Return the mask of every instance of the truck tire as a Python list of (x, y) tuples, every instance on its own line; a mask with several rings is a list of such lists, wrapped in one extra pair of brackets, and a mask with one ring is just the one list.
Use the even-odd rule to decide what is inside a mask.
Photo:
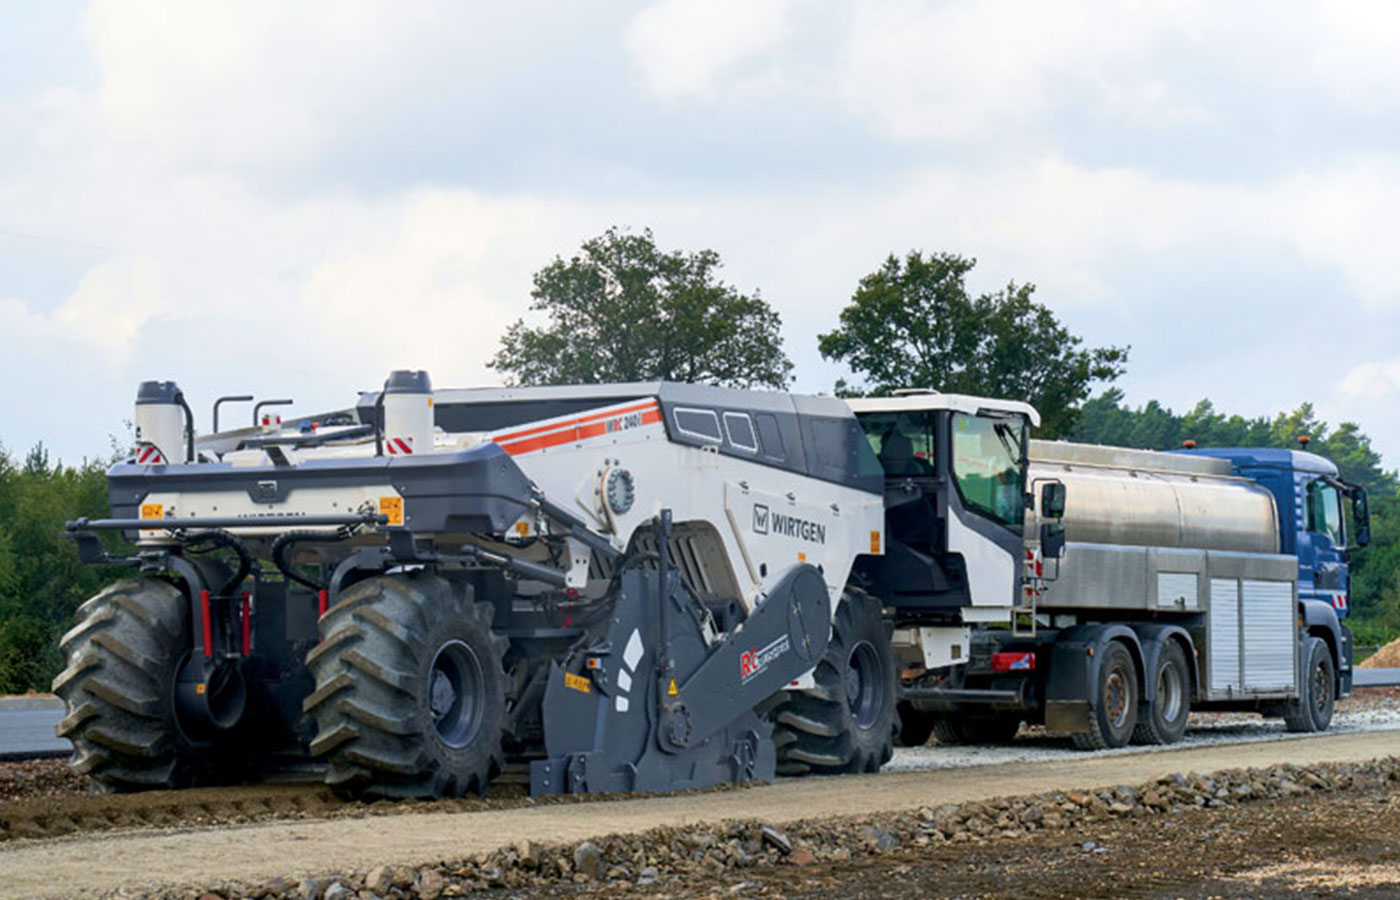
[(1071, 738), (1079, 749), (1093, 750), (1124, 747), (1133, 736), (1137, 722), (1138, 698), (1140, 694), (1135, 664), (1129, 651), (1121, 642), (1112, 641), (1104, 647), (1099, 667), (1088, 731), (1074, 733)]
[(872, 596), (857, 590), (847, 590), (838, 606), (828, 647), (814, 674), (816, 685), (814, 689), (788, 692), (787, 702), (776, 708), (774, 738), (778, 751), (778, 772), (785, 775), (875, 772), (892, 757), (897, 720), (896, 714), (898, 669), (880, 604)]
[(1190, 676), (1184, 651), (1176, 641), (1170, 640), (1156, 659), (1155, 673), (1149, 673), (1149, 677), (1155, 677), (1155, 695), (1153, 700), (1140, 706), (1132, 740), (1139, 744), (1170, 744), (1178, 742), (1184, 734), (1188, 723), (1190, 704)]
[(1021, 724), (1020, 719), (1002, 718), (969, 718), (965, 716), (939, 716), (934, 719), (932, 727), (933, 734), (938, 744), (948, 746), (978, 744), (1003, 744), (1011, 742), (1018, 732)]
[(175, 714), (174, 685), (179, 662), (190, 647), (189, 604), (183, 592), (170, 583), (150, 578), (135, 578), (110, 585), (78, 609), (78, 624), (61, 639), (60, 648), (66, 659), (66, 667), (54, 680), (52, 690), (64, 700), (66, 714), (56, 728), (57, 736), (69, 739), (75, 748), (70, 765), (77, 772), (89, 775), (100, 792), (122, 792), (186, 787), (196, 782), (200, 748), (184, 737)]
[(1311, 732), (1324, 731), (1330, 726), (1335, 702), (1335, 666), (1329, 649), (1325, 641), (1314, 635), (1306, 639), (1304, 650), (1305, 665), (1302, 696), (1287, 706), (1284, 713), (1285, 726), (1289, 732)]
[(908, 701), (902, 701), (897, 706), (898, 723), (899, 722), (896, 744), (902, 747), (920, 747), (927, 744), (933, 731), (936, 714), (923, 711), (916, 708)]
[(413, 572), (373, 577), (354, 585), (318, 622), (321, 643), (308, 654), (306, 661), (316, 685), (303, 704), (304, 710), (313, 716), (318, 730), (310, 751), (328, 762), (326, 783), (344, 797), (460, 797), (471, 791), (484, 796), (488, 782), (501, 768), (505, 709), (503, 657), (506, 640), (491, 633), (493, 606), (476, 602), (434, 573)]

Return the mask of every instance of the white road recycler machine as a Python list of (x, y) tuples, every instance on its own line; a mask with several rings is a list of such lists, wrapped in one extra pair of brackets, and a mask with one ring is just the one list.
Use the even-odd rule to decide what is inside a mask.
[[(1064, 483), (1052, 476), (1028, 483), (1032, 408), (1022, 403), (929, 393), (870, 402), (664, 383), (433, 391), (426, 372), (398, 371), (347, 409), (286, 420), (254, 414), (253, 426), (198, 435), (190, 406), (174, 382), (145, 382), (137, 393), (135, 454), (108, 471), (111, 518), (67, 524), (84, 561), (133, 570), (85, 604), (61, 645), (68, 664), (53, 685), (68, 709), (58, 731), (74, 743), (73, 765), (105, 790), (135, 790), (254, 779), (287, 767), (323, 766), (327, 783), (348, 796), (433, 797), (482, 792), (494, 777), (528, 778), (532, 793), (662, 791), (807, 773), (874, 772), (890, 758), (903, 709), (906, 733), (978, 739), (1044, 716), (1059, 684), (1083, 685), (1089, 717), (1059, 719), (1092, 730), (1096, 709), (1152, 702), (1152, 694), (1103, 683), (1093, 648), (1150, 632), (1150, 620), (1094, 630), (1086, 610), (1065, 634), (1089, 655), (1054, 656), (1055, 629), (1036, 629), (1022, 598), (1049, 583), (1025, 558), (1054, 560), (1063, 542)], [(121, 531), (135, 551), (107, 537)]]

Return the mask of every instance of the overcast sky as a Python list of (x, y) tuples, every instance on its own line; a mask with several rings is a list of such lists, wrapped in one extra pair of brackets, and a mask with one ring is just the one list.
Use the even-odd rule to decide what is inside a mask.
[(1388, 2), (1210, 2), (667, 0), (660, 2), (66, 2), (0, 3), (0, 376), (0, 443), (17, 453), (41, 439), (66, 460), (106, 453), (143, 378), (177, 378), (202, 420), (219, 393), (293, 396), (301, 413), (342, 406), (397, 367), (427, 368), (440, 387), (496, 382), (486, 365), (504, 328), (525, 310), (533, 271), (611, 225), (652, 228), (664, 248), (718, 250), (728, 282), (760, 293), (780, 311), (799, 391), (827, 391), (843, 371), (818, 357), (814, 336), (831, 327), (858, 280), (891, 252), (947, 250), (978, 258), (974, 289), (1023, 280), (1088, 344), (1131, 344), (1131, 365), (1119, 384), (1135, 406), (1155, 398), (1181, 411), (1207, 396), (1223, 411), (1268, 415), (1310, 399), (1327, 421), (1357, 420), (1396, 468), (1400, 455), (1400, 5)]

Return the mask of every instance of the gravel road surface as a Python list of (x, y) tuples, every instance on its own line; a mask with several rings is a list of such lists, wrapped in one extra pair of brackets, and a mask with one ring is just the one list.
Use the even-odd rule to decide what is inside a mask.
[(260, 879), (293, 872), (311, 873), (384, 863), (423, 864), (509, 847), (526, 838), (544, 842), (580, 841), (600, 835), (741, 818), (777, 823), (862, 812), (871, 813), (1060, 789), (1087, 788), (1148, 781), (1174, 772), (1205, 771), (1289, 762), (1301, 765), (1329, 761), (1363, 761), (1395, 753), (1400, 744), (1394, 731), (1375, 731), (1324, 735), (1297, 739), (1194, 747), (1162, 751), (964, 768), (950, 771), (908, 771), (856, 777), (793, 780), (744, 790), (467, 813), (422, 813), (380, 818), (264, 824), (218, 829), (181, 828), (164, 831), (107, 832), (46, 841), (13, 841), (0, 848), (0, 898), (82, 896), (124, 885), (207, 882), (212, 879)]

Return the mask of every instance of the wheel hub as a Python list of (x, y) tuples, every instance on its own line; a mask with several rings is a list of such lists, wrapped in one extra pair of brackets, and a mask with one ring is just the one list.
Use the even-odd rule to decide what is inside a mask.
[(464, 641), (452, 640), (443, 644), (435, 654), (429, 671), (428, 708), (437, 734), (449, 747), (460, 748), (467, 746), (477, 736), (485, 703), (482, 694), (485, 682), (480, 662), (475, 652)]
[(853, 647), (848, 660), (844, 681), (847, 704), (856, 726), (862, 729), (869, 729), (876, 723), (886, 699), (884, 695), (884, 680), (880, 656), (869, 642), (862, 641)]

